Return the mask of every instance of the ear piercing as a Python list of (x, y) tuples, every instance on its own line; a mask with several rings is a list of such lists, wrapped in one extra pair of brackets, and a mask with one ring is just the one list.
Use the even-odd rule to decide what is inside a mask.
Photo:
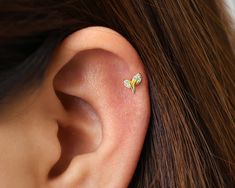
[(140, 73), (136, 73), (138, 74), (134, 75), (131, 81), (129, 80), (124, 80), (124, 86), (129, 89), (131, 89), (134, 94), (135, 94), (136, 90), (136, 86), (140, 84), (142, 80), (142, 77)]

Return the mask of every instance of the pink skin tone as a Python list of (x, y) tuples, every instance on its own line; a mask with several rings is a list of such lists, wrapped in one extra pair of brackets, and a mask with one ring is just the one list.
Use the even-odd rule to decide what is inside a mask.
[[(55, 51), (45, 75), (42, 85), (38, 86), (36, 90), (26, 92), (21, 96), (15, 99), (0, 111), (0, 187), (11, 188), (88, 188), (92, 187), (101, 188), (123, 188), (128, 186), (137, 164), (144, 140), (149, 121), (150, 111), (148, 84), (142, 63), (137, 53), (127, 40), (113, 30), (102, 27), (90, 27), (75, 32), (68, 36)], [(137, 72), (142, 74), (142, 82), (136, 88), (135, 94), (129, 89), (125, 88), (123, 84), (124, 79), (132, 78)]]

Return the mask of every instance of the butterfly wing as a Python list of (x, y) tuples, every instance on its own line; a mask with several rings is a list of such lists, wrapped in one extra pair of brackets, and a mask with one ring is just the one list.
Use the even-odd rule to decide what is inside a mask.
[(142, 80), (142, 77), (140, 73), (139, 73), (135, 75), (134, 75), (132, 80), (135, 80), (136, 85), (140, 84)]
[(131, 82), (128, 80), (124, 80), (124, 86), (130, 89), (131, 87)]

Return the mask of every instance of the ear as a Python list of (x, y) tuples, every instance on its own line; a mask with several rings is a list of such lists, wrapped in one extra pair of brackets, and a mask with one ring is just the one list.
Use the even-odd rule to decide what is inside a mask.
[[(50, 173), (49, 180), (50, 187), (55, 188), (84, 188), (127, 187), (131, 179), (136, 167), (144, 140), (149, 121), (150, 109), (148, 87), (148, 82), (143, 65), (136, 51), (128, 41), (119, 34), (110, 29), (102, 27), (90, 27), (77, 31), (66, 38), (55, 52), (51, 64), (46, 74), (48, 84), (53, 82), (53, 89), (64, 107), (66, 114), (63, 118), (58, 119), (59, 128), (58, 137), (62, 148), (60, 160), (55, 163)], [(133, 76), (138, 73), (142, 74), (142, 82), (136, 88), (135, 94), (122, 83), (126, 79), (131, 80)]]

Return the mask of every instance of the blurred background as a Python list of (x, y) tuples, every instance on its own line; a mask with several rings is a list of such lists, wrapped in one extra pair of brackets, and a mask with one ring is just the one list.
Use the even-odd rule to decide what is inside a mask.
[(230, 12), (230, 13), (234, 19), (235, 22), (235, 0), (226, 0), (228, 6), (227, 6)]

